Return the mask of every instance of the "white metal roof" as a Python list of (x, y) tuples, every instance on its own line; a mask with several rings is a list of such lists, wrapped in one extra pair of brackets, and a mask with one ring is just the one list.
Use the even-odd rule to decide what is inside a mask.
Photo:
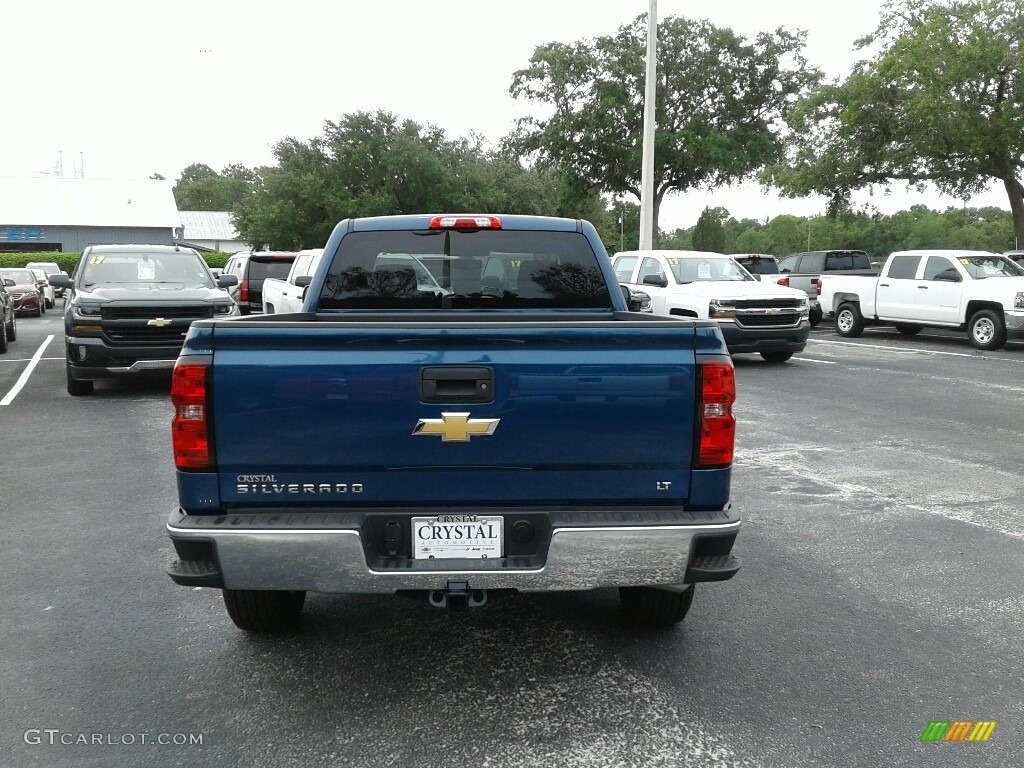
[(56, 177), (0, 177), (0, 225), (53, 226), (140, 227), (178, 228), (181, 223), (172, 192), (173, 182), (166, 180), (126, 180)]
[(179, 211), (180, 217), (184, 232), (184, 240), (194, 240), (238, 241), (238, 233), (231, 219), (232, 213), (224, 211)]

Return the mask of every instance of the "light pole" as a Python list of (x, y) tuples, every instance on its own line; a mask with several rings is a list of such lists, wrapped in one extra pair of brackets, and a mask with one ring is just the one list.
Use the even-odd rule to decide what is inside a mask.
[(654, 231), (653, 211), (654, 199), (654, 145), (656, 118), (656, 64), (657, 42), (657, 0), (649, 0), (648, 32), (643, 132), (641, 194), (640, 209), (640, 251), (653, 249)]

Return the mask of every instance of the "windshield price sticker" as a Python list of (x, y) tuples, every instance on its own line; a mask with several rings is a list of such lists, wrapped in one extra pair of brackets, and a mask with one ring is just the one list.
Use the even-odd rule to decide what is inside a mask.
[(432, 517), (412, 517), (413, 555), (414, 559), (443, 559), (460, 558), (477, 559), (500, 558), (502, 554), (503, 517), (499, 516), (443, 515)]
[(154, 280), (156, 275), (155, 264), (153, 261), (146, 260), (137, 262), (137, 280)]

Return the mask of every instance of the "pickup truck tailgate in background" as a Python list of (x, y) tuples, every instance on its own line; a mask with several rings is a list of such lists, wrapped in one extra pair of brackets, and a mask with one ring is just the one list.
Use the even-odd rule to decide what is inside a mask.
[[(238, 507), (281, 507), (290, 505), (457, 504), (468, 497), (476, 504), (577, 503), (679, 504), (687, 498), (694, 430), (695, 386), (694, 330), (688, 324), (515, 322), (491, 324), (431, 323), (400, 325), (345, 323), (345, 334), (335, 332), (339, 323), (266, 324), (258, 332), (225, 324), (217, 326), (212, 385), (216, 418), (213, 428), (222, 503)], [(476, 386), (447, 381), (448, 374), (478, 380)], [(459, 401), (467, 385), (471, 402)]]

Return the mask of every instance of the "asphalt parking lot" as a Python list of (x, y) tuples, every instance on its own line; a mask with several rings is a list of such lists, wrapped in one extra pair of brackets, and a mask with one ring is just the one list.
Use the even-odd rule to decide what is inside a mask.
[[(692, 766), (1024, 766), (1024, 508), (1024, 342), (997, 352), (975, 353), (963, 335), (927, 331), (912, 338), (873, 328), (856, 340), (841, 339), (826, 324), (815, 330), (806, 350), (781, 366), (738, 355), (738, 444), (732, 495), (745, 520), (735, 548), (745, 566), (731, 582), (699, 585), (691, 614), (673, 631), (639, 631), (622, 621), (615, 592), (496, 598), (479, 610), (447, 615), (420, 601), (396, 597), (310, 595), (301, 634), (253, 639), (233, 627), (215, 590), (178, 588), (162, 572), (171, 552), (162, 526), (176, 497), (169, 433), (168, 385), (99, 385), (91, 398), (66, 395), (59, 311), (19, 320), (19, 338), (0, 360), (0, 426), (7, 439), (0, 460), (0, 540), (1, 764), (7, 766)], [(921, 742), (932, 721), (995, 721), (985, 742)]]

